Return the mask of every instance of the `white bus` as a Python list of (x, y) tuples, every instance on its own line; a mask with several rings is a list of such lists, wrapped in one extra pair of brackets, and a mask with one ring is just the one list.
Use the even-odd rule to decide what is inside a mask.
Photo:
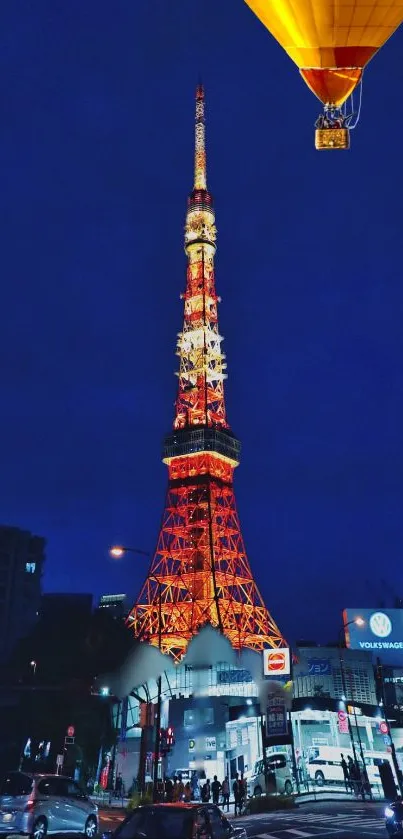
[[(311, 747), (308, 752), (308, 758), (306, 766), (309, 778), (319, 786), (323, 786), (325, 783), (344, 784), (344, 777), (341, 765), (342, 753), (347, 763), (349, 757), (354, 758), (352, 749), (347, 749), (342, 747), (328, 746), (318, 746), (316, 747)], [(381, 785), (379, 769), (379, 764), (389, 760), (395, 781), (397, 781), (391, 757), (388, 753), (384, 752), (364, 750), (364, 760), (369, 782), (372, 785)], [(362, 762), (359, 748), (356, 751), (358, 763), (362, 768)]]

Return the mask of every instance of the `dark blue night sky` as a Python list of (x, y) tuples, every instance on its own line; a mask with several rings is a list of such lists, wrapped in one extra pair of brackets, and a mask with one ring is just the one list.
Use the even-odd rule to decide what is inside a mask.
[(45, 590), (127, 591), (133, 597), (146, 571), (146, 558), (128, 557), (118, 565), (108, 558), (107, 545), (117, 540), (152, 551), (158, 534), (167, 476), (160, 459), (161, 440), (171, 426), (176, 383), (175, 339), (183, 318), (179, 296), (185, 286), (184, 215), (192, 178), (194, 88), (201, 73), (206, 88), (209, 186), (215, 197), (218, 231), (217, 288), (223, 299), (219, 317), (228, 360), (227, 405), (231, 426), (243, 443), (243, 459), (236, 476), (237, 501), (250, 560), (268, 607), (287, 637), (334, 638), (343, 605), (377, 605), (377, 597), (391, 601), (380, 580), (402, 596), (402, 399), (403, 315), (402, 244), (403, 30), (399, 31), (371, 63), (364, 82), (363, 114), (349, 153), (315, 153), (312, 126), (320, 110), (292, 63), (241, 0), (84, 0), (6, 0), (0, 6), (0, 252), (2, 279), (0, 349), (1, 405), (1, 521), (34, 530), (48, 538)]

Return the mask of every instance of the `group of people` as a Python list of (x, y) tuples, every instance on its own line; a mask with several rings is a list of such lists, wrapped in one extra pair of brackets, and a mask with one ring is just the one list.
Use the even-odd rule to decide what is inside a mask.
[(352, 757), (348, 756), (347, 762), (342, 752), (341, 754), (341, 764), (346, 790), (347, 792), (351, 792), (357, 796), (366, 794), (364, 793), (370, 793), (370, 786), (366, 769), (360, 769), (358, 762), (353, 761)]
[[(230, 783), (227, 775), (222, 782), (218, 781), (217, 775), (214, 775), (212, 783), (208, 778), (199, 790), (198, 783), (198, 779), (196, 775), (192, 775), (191, 780), (184, 783), (181, 777), (165, 778), (165, 798), (167, 802), (189, 802), (201, 799), (202, 803), (207, 803), (212, 799), (212, 803), (217, 805), (221, 803), (223, 808), (227, 807), (227, 812), (229, 812), (230, 793)], [(244, 807), (245, 800), (247, 796), (247, 786), (242, 774), (237, 774), (232, 785), (232, 791), (234, 796), (235, 808), (235, 815), (241, 814)]]
[(165, 780), (165, 797), (167, 802), (172, 803), (184, 801), (189, 802), (193, 800), (194, 796), (194, 791), (190, 782), (184, 784), (181, 776), (178, 777), (174, 776), (173, 780), (168, 777)]

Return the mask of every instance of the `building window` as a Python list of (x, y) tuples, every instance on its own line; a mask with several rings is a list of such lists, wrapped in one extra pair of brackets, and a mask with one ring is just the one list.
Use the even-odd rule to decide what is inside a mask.
[(206, 725), (210, 725), (214, 724), (214, 709), (211, 707), (205, 707), (207, 708), (203, 708), (203, 723)]
[(184, 726), (187, 727), (195, 726), (200, 724), (199, 715), (199, 711), (196, 709), (188, 709), (184, 711)]
[(36, 569), (36, 563), (34, 562), (26, 562), (25, 571), (30, 574), (34, 574)]

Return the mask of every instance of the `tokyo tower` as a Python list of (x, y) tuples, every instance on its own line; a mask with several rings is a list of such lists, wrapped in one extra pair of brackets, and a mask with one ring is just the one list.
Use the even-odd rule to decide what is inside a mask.
[(179, 358), (178, 385), (173, 431), (164, 439), (163, 462), (168, 466), (169, 480), (164, 512), (156, 550), (145, 582), (127, 621), (137, 636), (150, 642), (180, 661), (192, 636), (208, 623), (223, 633), (235, 649), (250, 648), (254, 650), (284, 645), (281, 633), (266, 608), (252, 575), (245, 549), (236, 507), (233, 485), (233, 469), (239, 464), (240, 444), (229, 427), (224, 400), (225, 358), (221, 348), (222, 339), (218, 327), (217, 305), (220, 300), (215, 289), (214, 259), (216, 248), (215, 216), (212, 197), (207, 188), (205, 138), (205, 103), (203, 86), (197, 86), (196, 95), (194, 187), (188, 200), (185, 230), (185, 250), (188, 262), (186, 289), (184, 295), (184, 323), (177, 342), (177, 354)]

